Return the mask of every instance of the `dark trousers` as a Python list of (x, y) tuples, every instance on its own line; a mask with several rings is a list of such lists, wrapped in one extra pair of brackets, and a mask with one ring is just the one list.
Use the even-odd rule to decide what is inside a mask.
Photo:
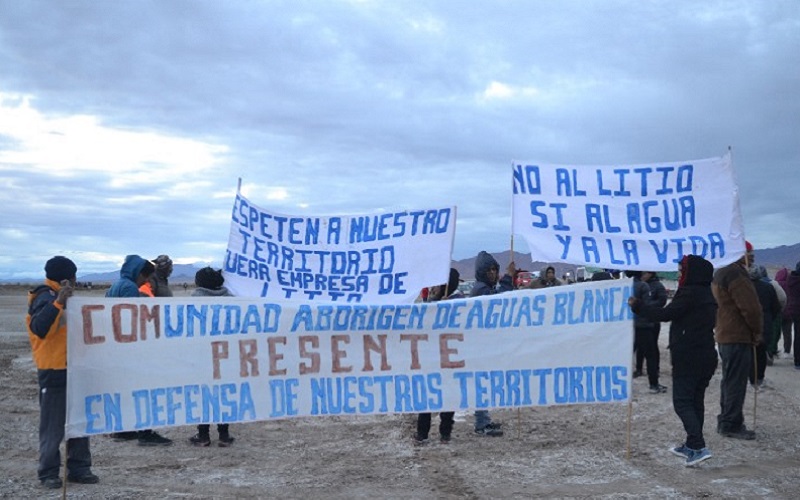
[[(208, 436), (210, 433), (210, 424), (201, 424), (197, 426), (198, 434), (202, 436)], [(227, 435), (229, 432), (229, 424), (217, 424), (217, 430), (219, 435)]]
[[(636, 353), (636, 372), (642, 372), (644, 364), (645, 356), (644, 349), (635, 349)], [(658, 364), (660, 365), (660, 352), (658, 348), (658, 342), (660, 334), (661, 325), (660, 323), (653, 327), (655, 345), (656, 347), (655, 351)], [(635, 342), (636, 345), (636, 339)]]
[[(450, 438), (454, 422), (454, 412), (439, 412), (440, 418), (439, 432), (441, 436)], [(418, 415), (417, 428), (417, 436), (421, 439), (426, 439), (428, 438), (431, 425), (432, 415), (431, 413), (422, 413)]]
[[(40, 411), (39, 438), (39, 453), (38, 478), (42, 480), (47, 478), (58, 477), (61, 463), (60, 444), (63, 440), (65, 435), (66, 405), (66, 387), (40, 387), (39, 397)], [(67, 467), (68, 475), (72, 477), (80, 477), (91, 472), (91, 455), (88, 437), (68, 439), (67, 444)]]
[(715, 359), (713, 366), (708, 366), (704, 372), (688, 376), (673, 376), (672, 382), (673, 408), (683, 425), (687, 435), (685, 445), (691, 449), (698, 450), (706, 446), (703, 435), (704, 415), (704, 402), (705, 392), (716, 368), (717, 364)]
[(800, 356), (798, 352), (797, 343), (798, 332), (800, 332), (800, 317), (796, 318), (783, 318), (782, 321), (783, 345), (783, 349), (785, 353), (789, 353), (792, 349), (793, 339), (793, 330), (794, 332), (794, 337), (795, 351), (794, 355), (795, 365), (800, 365)]
[(659, 381), (660, 359), (660, 355), (656, 341), (656, 335), (655, 330), (651, 327), (637, 327), (635, 330), (635, 345), (637, 356), (637, 359), (640, 352), (647, 364), (647, 369), (648, 381), (651, 386), (658, 385)]
[(767, 349), (766, 344), (763, 343), (756, 346), (756, 351), (754, 359), (755, 366), (751, 366), (748, 373), (748, 379), (751, 384), (756, 384), (762, 382), (765, 377), (767, 358)]
[(738, 431), (744, 423), (743, 409), (747, 388), (748, 374), (752, 367), (753, 351), (753, 344), (737, 344), (719, 344), (718, 348), (722, 363), (722, 373), (720, 403), (720, 413), (717, 418), (720, 430), (734, 432)]

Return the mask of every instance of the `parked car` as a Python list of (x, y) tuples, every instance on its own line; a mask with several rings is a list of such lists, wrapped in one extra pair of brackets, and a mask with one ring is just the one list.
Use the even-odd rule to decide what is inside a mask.
[(519, 271), (516, 275), (514, 281), (514, 288), (520, 288), (527, 287), (532, 281), (538, 278), (539, 274), (538, 272), (524, 271)]

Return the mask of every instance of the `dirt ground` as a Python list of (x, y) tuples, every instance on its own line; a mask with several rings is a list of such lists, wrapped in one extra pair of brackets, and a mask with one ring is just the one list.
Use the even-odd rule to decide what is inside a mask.
[[(749, 389), (745, 408), (747, 425), (758, 432), (758, 440), (747, 442), (724, 438), (714, 433), (719, 393), (719, 372), (713, 379), (706, 398), (706, 440), (715, 457), (691, 469), (666, 450), (684, 439), (682, 426), (672, 410), (670, 394), (649, 395), (646, 378), (634, 379), (630, 443), (630, 454), (627, 458), (629, 405), (592, 405), (497, 411), (492, 412), (493, 418), (503, 422), (504, 438), (481, 437), (472, 432), (472, 414), (457, 414), (453, 440), (447, 445), (434, 440), (425, 446), (413, 445), (414, 415), (337, 418), (309, 418), (261, 422), (231, 426), (236, 441), (231, 448), (196, 448), (187, 443), (195, 428), (174, 426), (161, 432), (175, 441), (172, 447), (146, 448), (101, 437), (92, 438), (93, 470), (101, 479), (100, 485), (69, 485), (66, 497), (115, 499), (172, 498), (315, 498), (338, 499), (410, 498), (471, 499), (494, 498), (797, 498), (800, 487), (800, 417), (800, 371), (794, 370), (791, 359), (780, 359), (766, 371), (771, 389), (759, 391), (754, 424), (754, 392)], [(0, 436), (0, 498), (59, 498), (63, 492), (43, 490), (36, 479), (38, 410), (36, 376), (24, 327), (26, 300), (24, 288), (0, 287), (0, 423), (4, 429)], [(662, 332), (662, 384), (670, 386), (670, 369)]]

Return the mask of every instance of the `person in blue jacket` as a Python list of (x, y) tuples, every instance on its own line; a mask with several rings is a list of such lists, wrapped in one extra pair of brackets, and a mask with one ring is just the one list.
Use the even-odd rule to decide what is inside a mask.
[[(112, 284), (111, 288), (106, 292), (105, 296), (111, 298), (136, 297), (147, 296), (138, 289), (148, 280), (155, 270), (154, 264), (138, 255), (127, 255), (120, 271), (120, 278)], [(150, 429), (140, 431), (120, 432), (112, 435), (115, 441), (127, 441), (137, 439), (140, 446), (169, 446), (173, 441)]]

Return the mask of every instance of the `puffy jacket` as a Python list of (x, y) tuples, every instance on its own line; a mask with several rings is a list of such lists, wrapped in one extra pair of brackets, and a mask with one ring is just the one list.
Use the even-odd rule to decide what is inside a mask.
[(120, 277), (111, 287), (106, 293), (105, 297), (138, 297), (142, 296), (136, 283), (136, 280), (144, 267), (146, 260), (138, 255), (128, 255), (125, 260), (121, 268)]
[(67, 337), (66, 317), (62, 306), (56, 302), (57, 294), (61, 287), (58, 282), (46, 279), (44, 284), (29, 292), (29, 307), (26, 319), (33, 360), (39, 370), (66, 370)]
[(743, 266), (738, 263), (732, 263), (718, 270), (713, 277), (712, 290), (718, 304), (716, 327), (716, 341), (721, 344), (743, 343), (756, 345), (762, 341), (763, 327), (763, 316), (760, 303), (754, 286), (751, 281), (748, 273)]
[(685, 255), (682, 262), (682, 280), (672, 301), (667, 305), (662, 307), (639, 301), (633, 308), (634, 312), (660, 322), (671, 322), (669, 334), (669, 346), (674, 376), (700, 375), (715, 371), (717, 364), (717, 356), (714, 339), (714, 330), (717, 314), (717, 305), (711, 290), (711, 283), (713, 275), (713, 265), (701, 257), (693, 255)]

